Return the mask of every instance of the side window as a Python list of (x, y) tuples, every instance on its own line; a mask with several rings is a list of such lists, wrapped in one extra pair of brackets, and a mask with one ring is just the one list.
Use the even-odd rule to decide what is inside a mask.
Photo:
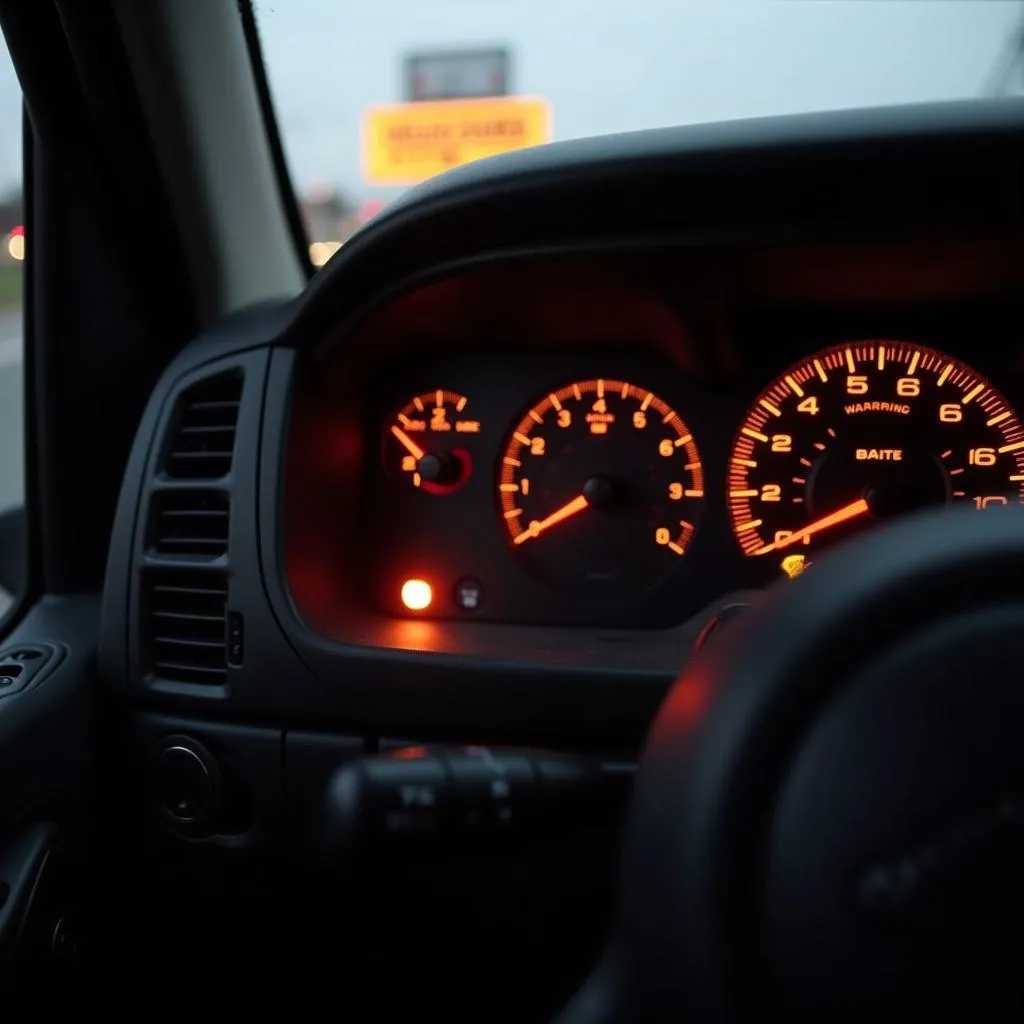
[(23, 516), (24, 494), (24, 405), (22, 286), (27, 244), (22, 191), (22, 94), (6, 46), (0, 44), (0, 618), (6, 612), (22, 583), (24, 538)]

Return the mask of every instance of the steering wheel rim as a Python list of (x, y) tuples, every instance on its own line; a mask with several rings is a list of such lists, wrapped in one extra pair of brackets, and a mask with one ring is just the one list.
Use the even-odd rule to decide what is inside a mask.
[[(967, 509), (933, 510), (884, 527), (831, 553), (798, 579), (774, 586), (764, 600), (706, 645), (674, 685), (652, 727), (639, 770), (624, 848), (618, 919), (603, 960), (560, 1020), (566, 1024), (605, 1021), (749, 1020), (779, 1013), (821, 1019), (846, 1005), (831, 993), (794, 991), (794, 966), (780, 965), (765, 935), (764, 908), (772, 905), (766, 861), (791, 780), (806, 744), (827, 725), (842, 742), (841, 695), (875, 701), (871, 715), (888, 714), (889, 703), (929, 747), (959, 746), (959, 729), (1007, 725), (963, 714), (964, 726), (930, 719), (924, 691), (904, 698), (915, 661), (905, 661), (884, 692), (876, 684), (895, 655), (915, 643), (937, 678), (953, 660), (968, 653), (980, 677), (962, 683), (984, 688), (984, 700), (1024, 726), (1024, 706), (1011, 679), (1017, 656), (1024, 652), (1024, 580), (1024, 508), (1006, 508), (982, 515)], [(917, 1007), (925, 996), (895, 969), (890, 984), (864, 977), (872, 1000), (850, 1014)], [(947, 813), (940, 797), (901, 781), (907, 826)], [(954, 787), (959, 801), (972, 786), (983, 804), (999, 761), (983, 758), (988, 776), (966, 764)], [(956, 920), (941, 894), (923, 899), (956, 944)], [(889, 768), (867, 743), (864, 748), (869, 775)], [(835, 901), (854, 927), (864, 932), (861, 910)], [(895, 746), (885, 754), (903, 775), (914, 776)], [(1016, 768), (1017, 758), (1000, 732), (998, 755)], [(781, 839), (792, 861), (803, 857), (792, 837)], [(961, 684), (955, 676), (938, 683), (954, 695)], [(890, 939), (886, 922), (876, 944), (882, 950)], [(889, 836), (871, 837), (884, 855)], [(893, 827), (895, 844), (912, 841)], [(784, 931), (774, 935), (778, 946), (789, 942)], [(814, 946), (797, 942), (812, 959)], [(817, 771), (832, 770), (819, 756)], [(775, 918), (791, 916), (784, 903)]]

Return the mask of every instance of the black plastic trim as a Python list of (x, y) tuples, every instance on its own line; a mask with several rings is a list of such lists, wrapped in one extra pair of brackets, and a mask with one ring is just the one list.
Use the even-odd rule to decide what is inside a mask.
[[(433, 178), (390, 205), (347, 242), (310, 285), (301, 301), (287, 340), (299, 345), (324, 335), (382, 288), (473, 252), (569, 245), (611, 239), (664, 238), (680, 232), (762, 233), (766, 230), (863, 237), (879, 230), (919, 233), (983, 222), (1007, 230), (1021, 225), (1021, 134), (1024, 129), (1024, 99), (1006, 99), (789, 116), (635, 132), (558, 143), (476, 162)], [(973, 178), (984, 178), (986, 188), (951, 190)]]
[(311, 279), (315, 272), (309, 256), (308, 241), (279, 129), (272, 93), (266, 69), (252, 0), (239, 0), (238, 6), (242, 27), (250, 58), (250, 62), (259, 105), (266, 132), (274, 172), (289, 231), (301, 266), (307, 277)]

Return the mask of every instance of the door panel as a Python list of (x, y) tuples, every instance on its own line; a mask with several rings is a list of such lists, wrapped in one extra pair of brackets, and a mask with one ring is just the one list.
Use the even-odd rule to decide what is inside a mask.
[(93, 718), (91, 699), (99, 602), (94, 596), (46, 600), (37, 606), (0, 646), (0, 990), (6, 991), (47, 978), (67, 967), (74, 940), (68, 929), (74, 914), (75, 893), (70, 868), (83, 837), (89, 796)]

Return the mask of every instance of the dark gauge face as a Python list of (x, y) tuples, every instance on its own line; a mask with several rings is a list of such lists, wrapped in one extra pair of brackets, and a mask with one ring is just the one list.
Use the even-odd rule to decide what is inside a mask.
[(559, 587), (582, 597), (606, 600), (627, 597), (658, 582), (676, 566), (691, 542), (703, 495), (703, 472), (693, 435), (678, 414), (649, 390), (622, 381), (599, 379), (574, 383), (550, 394), (528, 410), (510, 437), (500, 468), (499, 489), (500, 507), (511, 543), (535, 573)]
[(942, 353), (910, 343), (877, 341), (846, 344), (824, 350), (791, 368), (760, 395), (738, 433), (730, 456), (728, 500), (733, 530), (745, 554), (775, 559), (789, 576), (801, 572), (817, 550), (881, 521), (930, 505), (964, 501), (980, 509), (1024, 500), (1024, 427), (1004, 397), (974, 370)]
[(481, 423), (470, 409), (467, 397), (451, 391), (438, 389), (414, 397), (389, 421), (384, 439), (384, 460), (390, 476), (404, 486), (420, 489), (423, 493), (437, 495), (452, 493), (468, 482), (473, 466), (471, 452), (474, 442), (481, 432)]

